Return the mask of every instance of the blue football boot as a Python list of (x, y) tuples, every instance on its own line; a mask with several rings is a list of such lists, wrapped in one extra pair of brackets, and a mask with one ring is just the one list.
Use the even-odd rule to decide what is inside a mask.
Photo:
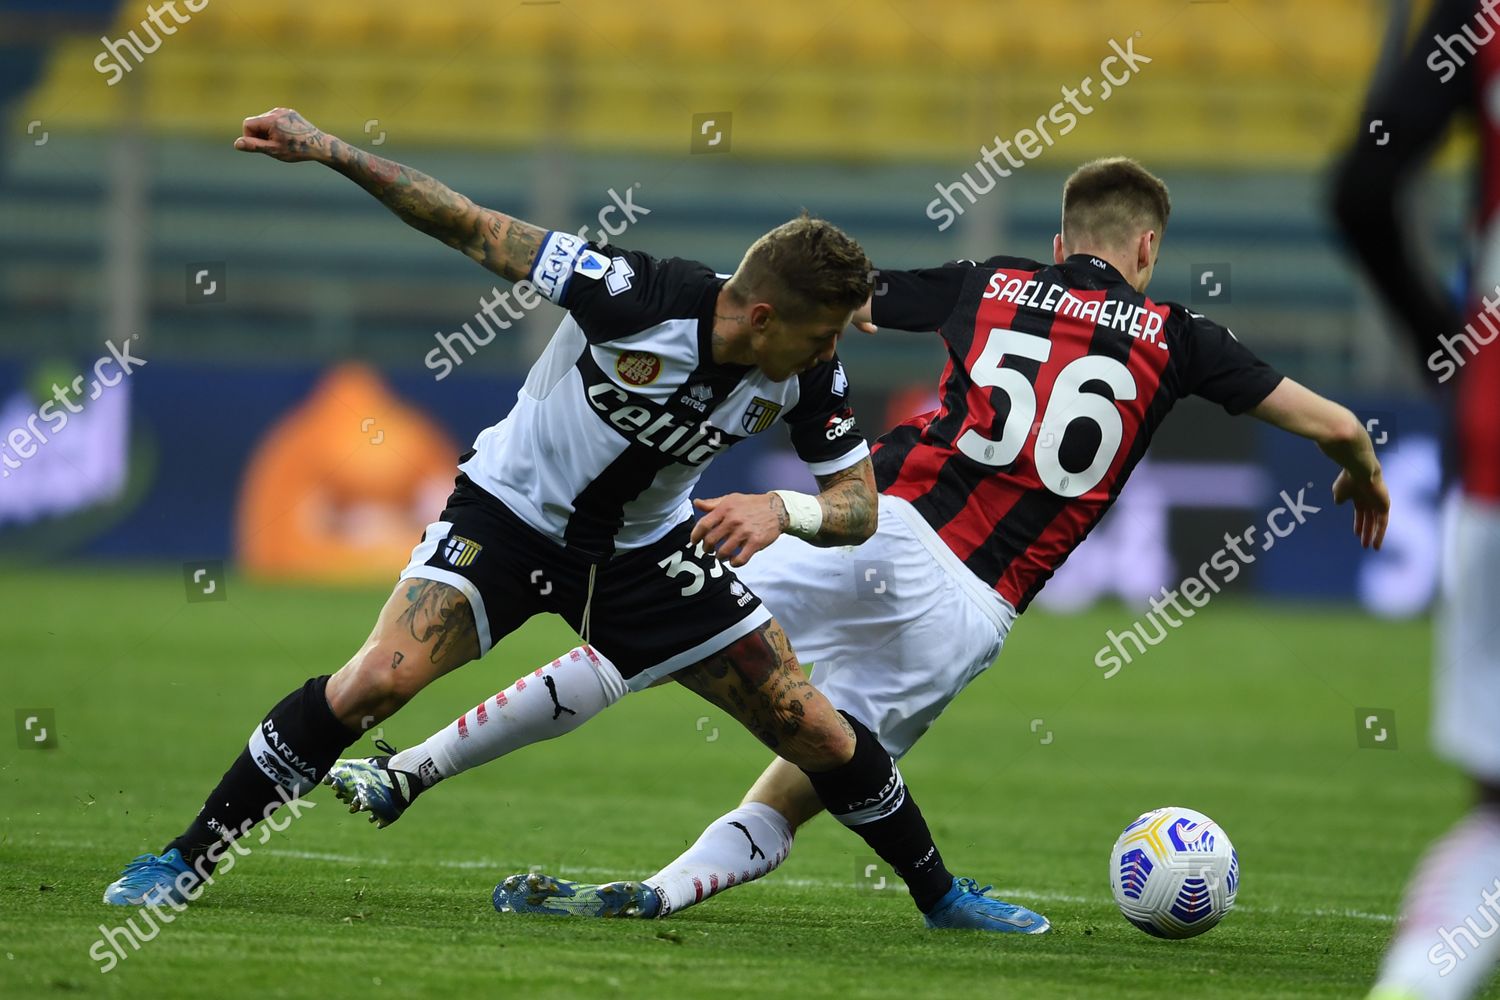
[[(161, 855), (145, 854), (137, 857), (127, 864), (119, 879), (109, 885), (104, 892), (103, 901), (112, 905), (155, 906), (188, 902), (185, 892), (195, 887), (200, 879), (175, 847)], [(177, 881), (184, 873), (191, 873), (193, 878)]]
[(980, 887), (975, 880), (967, 878), (955, 878), (950, 889), (925, 917), (926, 927), (934, 929), (974, 929), (1009, 933), (1042, 934), (1050, 931), (1050, 923), (1045, 917), (1026, 908), (984, 895), (992, 886)]

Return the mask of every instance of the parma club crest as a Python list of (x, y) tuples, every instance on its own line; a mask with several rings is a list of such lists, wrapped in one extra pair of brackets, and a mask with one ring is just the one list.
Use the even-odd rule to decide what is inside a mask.
[(451, 565), (458, 568), (470, 566), (482, 550), (482, 546), (473, 541), (457, 535), (448, 537), (442, 552), (444, 559)]
[(742, 425), (746, 432), (750, 434), (760, 433), (770, 427), (781, 411), (781, 405), (761, 397), (755, 397), (749, 405), (742, 417)]

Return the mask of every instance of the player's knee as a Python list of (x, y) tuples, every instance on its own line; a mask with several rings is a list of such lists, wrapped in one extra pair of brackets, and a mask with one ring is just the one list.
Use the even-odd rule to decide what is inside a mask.
[[(779, 736), (774, 747), (782, 758), (804, 770), (817, 771), (829, 770), (846, 762), (853, 757), (855, 740), (852, 731), (830, 702), (805, 683), (772, 702), (771, 707), (771, 726)], [(809, 697), (801, 697), (803, 692), (811, 693)]]
[(853, 756), (855, 740), (837, 714), (831, 711), (812, 717), (805, 715), (795, 721), (795, 728), (779, 750), (780, 756), (804, 770), (815, 772), (830, 770), (848, 762)]

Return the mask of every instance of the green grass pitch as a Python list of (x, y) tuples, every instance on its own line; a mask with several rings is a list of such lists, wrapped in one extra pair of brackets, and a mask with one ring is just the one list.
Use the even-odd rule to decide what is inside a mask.
[[(1427, 751), (1428, 624), (1381, 622), (1348, 612), (1217, 601), (1110, 680), (1092, 661), (1107, 628), (1125, 629), (1135, 614), (1117, 606), (1067, 618), (1028, 612), (999, 662), (956, 703), (902, 766), (951, 867), (1049, 915), (1056, 931), (1043, 939), (925, 931), (903, 891), (861, 878), (868, 853), (855, 836), (823, 818), (804, 830), (788, 863), (768, 879), (663, 922), (595, 922), (496, 915), (488, 896), (501, 876), (535, 866), (586, 879), (649, 875), (736, 801), (768, 756), (719, 712), (671, 686), (634, 696), (568, 738), (531, 748), (437, 789), (395, 827), (380, 832), (318, 789), (305, 815), (237, 865), (193, 907), (105, 975), (89, 953), (101, 930), (131, 914), (101, 905), (100, 892), (128, 858), (159, 847), (185, 824), (267, 707), (308, 676), (336, 669), (364, 638), (383, 593), (257, 587), (231, 577), (227, 602), (188, 604), (178, 571), (8, 572), (1, 581), (4, 706), (55, 710), (58, 747), (24, 751), (8, 733), (0, 753), (0, 998), (94, 995), (155, 997), (502, 996), (892, 996), (1158, 997), (1357, 996), (1369, 986), (1404, 879), (1423, 846), (1463, 810), (1465, 783)], [(1188, 942), (1155, 941), (1123, 922), (1108, 894), (1107, 856), (1116, 834), (1140, 811), (1173, 803), (1211, 814), (1235, 841), (1244, 867), (1238, 907), (1217, 930)], [(483, 660), (443, 680), (383, 727), (386, 738), (406, 746), (575, 642), (560, 622), (538, 620)], [(1359, 749), (1354, 726), (1357, 706), (1396, 711), (1396, 750)]]

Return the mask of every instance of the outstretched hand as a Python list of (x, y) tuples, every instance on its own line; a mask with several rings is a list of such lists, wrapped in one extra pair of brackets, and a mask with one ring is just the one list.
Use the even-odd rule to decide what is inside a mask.
[(1352, 501), (1354, 509), (1354, 522), (1353, 529), (1362, 547), (1380, 549), (1386, 532), (1390, 507), (1390, 497), (1379, 468), (1367, 482), (1356, 481), (1347, 470), (1341, 472), (1331, 488), (1336, 505)]
[(694, 507), (703, 514), (691, 531), (691, 542), (703, 544), (735, 568), (745, 566), (752, 556), (775, 541), (782, 534), (785, 512), (781, 499), (773, 494), (736, 494), (715, 498), (693, 500)]
[(244, 119), (242, 136), (234, 141), (234, 148), (243, 152), (261, 153), (285, 162), (294, 162), (319, 159), (327, 150), (328, 136), (293, 109), (278, 107), (259, 115)]

